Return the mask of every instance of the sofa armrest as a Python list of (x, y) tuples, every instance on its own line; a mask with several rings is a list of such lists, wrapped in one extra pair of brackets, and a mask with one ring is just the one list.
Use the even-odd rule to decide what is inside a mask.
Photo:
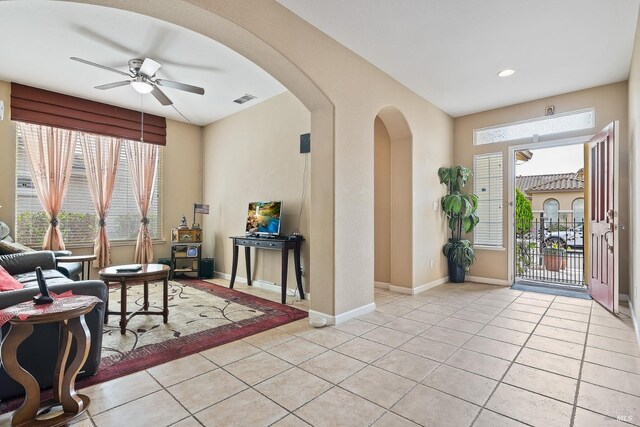
[[(52, 292), (59, 294), (71, 290), (74, 295), (89, 295), (99, 297), (103, 302), (107, 302), (108, 289), (104, 282), (97, 280), (89, 280), (87, 281), (82, 281), (51, 285), (47, 288)], [(40, 292), (38, 287), (30, 287), (17, 290), (0, 292), (0, 310), (27, 301), (31, 301), (33, 297), (39, 294)]]
[(44, 270), (56, 270), (56, 264), (53, 252), (49, 251), (36, 251), (34, 252), (27, 252), (0, 256), (0, 265), (12, 275), (21, 274), (34, 271), (36, 267), (40, 266)]
[(68, 250), (55, 250), (57, 251), (52, 251), (55, 257), (71, 256), (72, 254), (72, 252)]

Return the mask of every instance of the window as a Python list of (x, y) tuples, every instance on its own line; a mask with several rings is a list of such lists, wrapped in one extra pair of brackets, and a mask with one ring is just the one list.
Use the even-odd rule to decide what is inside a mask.
[(545, 219), (549, 219), (555, 222), (559, 222), (559, 202), (555, 199), (548, 199), (543, 203), (544, 217)]
[(584, 198), (578, 198), (573, 201), (572, 206), (573, 216), (573, 220), (576, 226), (579, 222), (580, 223), (584, 222)]
[(484, 246), (502, 247), (503, 241), (503, 157), (501, 152), (478, 155), (474, 156), (474, 191), (478, 198), (478, 210), (479, 222), (474, 231), (474, 244)]
[[(96, 216), (88, 185), (81, 147), (77, 142), (73, 163), (71, 178), (59, 218), (61, 230), (66, 246), (92, 245), (98, 228)], [(16, 241), (26, 245), (36, 247), (41, 247), (48, 224), (48, 219), (39, 202), (31, 178), (25, 146), (21, 136), (17, 135)], [(140, 223), (140, 217), (133, 193), (132, 184), (124, 147), (122, 147), (112, 202), (106, 222), (107, 231), (110, 242), (136, 240)], [(148, 225), (152, 239), (161, 238), (160, 200), (162, 177), (162, 147), (159, 152), (158, 170), (156, 174), (154, 191), (148, 217), (150, 221)]]
[(481, 145), (509, 141), (532, 137), (535, 135), (541, 136), (590, 129), (595, 126), (595, 109), (591, 108), (589, 109), (576, 111), (539, 118), (479, 129), (475, 129), (473, 133), (473, 141), (474, 145)]

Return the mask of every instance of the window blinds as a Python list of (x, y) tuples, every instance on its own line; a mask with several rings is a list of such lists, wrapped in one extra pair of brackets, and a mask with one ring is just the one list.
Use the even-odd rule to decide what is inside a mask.
[(474, 245), (502, 247), (503, 242), (503, 157), (501, 152), (493, 153), (477, 155), (474, 156), (474, 191), (478, 198), (478, 208), (477, 212), (480, 221), (474, 230)]

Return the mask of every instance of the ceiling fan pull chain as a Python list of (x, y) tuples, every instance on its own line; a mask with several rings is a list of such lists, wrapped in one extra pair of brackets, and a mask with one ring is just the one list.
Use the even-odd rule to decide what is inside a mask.
[(144, 142), (144, 120), (143, 101), (143, 96), (141, 93), (140, 97), (141, 103), (140, 101), (141, 120), (141, 136), (140, 140), (143, 144)]

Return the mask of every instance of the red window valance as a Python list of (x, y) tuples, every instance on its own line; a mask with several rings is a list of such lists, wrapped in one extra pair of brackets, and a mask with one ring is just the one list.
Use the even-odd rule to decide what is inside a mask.
[[(15, 83), (11, 83), (11, 116), (12, 120), (82, 131), (98, 134), (119, 137), (131, 140), (139, 140), (141, 131), (140, 127), (141, 113), (136, 111), (44, 90)], [(144, 142), (165, 146), (166, 142), (166, 118), (148, 114), (144, 114)]]

